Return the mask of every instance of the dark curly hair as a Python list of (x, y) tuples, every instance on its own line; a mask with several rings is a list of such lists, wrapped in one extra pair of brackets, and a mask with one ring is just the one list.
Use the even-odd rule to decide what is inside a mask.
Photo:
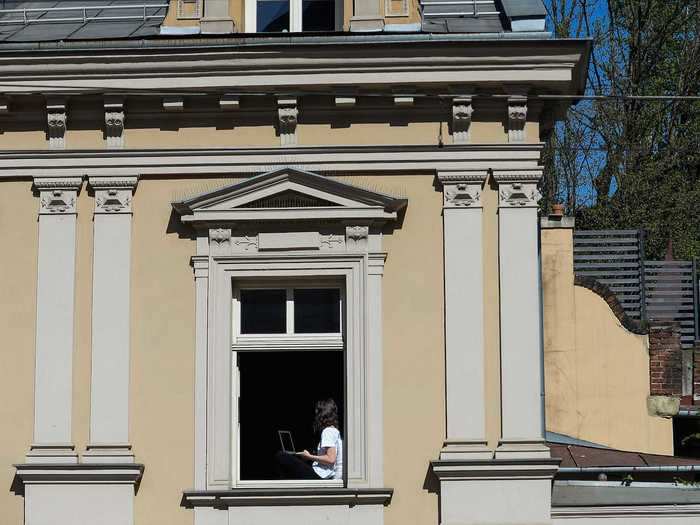
[(325, 427), (333, 426), (337, 428), (339, 424), (338, 419), (338, 409), (334, 399), (328, 397), (328, 399), (316, 401), (315, 410), (314, 428), (316, 432), (321, 432)]

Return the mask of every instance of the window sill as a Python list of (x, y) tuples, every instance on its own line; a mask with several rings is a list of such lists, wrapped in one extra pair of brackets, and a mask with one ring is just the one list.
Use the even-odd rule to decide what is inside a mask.
[(180, 506), (188, 508), (201, 507), (224, 508), (244, 506), (322, 506), (332, 505), (345, 506), (368, 505), (389, 505), (393, 494), (393, 489), (387, 488), (376, 489), (350, 488), (305, 487), (307, 488), (241, 488), (219, 491), (184, 491)]

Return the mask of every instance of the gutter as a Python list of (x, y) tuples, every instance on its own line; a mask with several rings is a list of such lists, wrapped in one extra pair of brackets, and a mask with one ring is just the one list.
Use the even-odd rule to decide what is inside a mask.
[(676, 466), (631, 466), (609, 467), (561, 467), (557, 470), (559, 474), (588, 473), (616, 473), (639, 472), (658, 473), (663, 472), (667, 473), (682, 472), (700, 472), (700, 465), (678, 465)]
[(204, 49), (212, 49), (226, 47), (251, 47), (275, 45), (281, 46), (331, 45), (354, 44), (358, 45), (369, 44), (392, 44), (430, 42), (461, 43), (470, 42), (492, 43), (499, 42), (540, 42), (547, 41), (553, 43), (590, 43), (590, 39), (553, 39), (551, 32), (503, 32), (499, 33), (454, 34), (409, 33), (391, 33), (350, 35), (346, 33), (315, 36), (290, 35), (286, 36), (256, 36), (242, 33), (240, 37), (227, 37), (167, 38), (73, 41), (0, 43), (0, 53), (13, 53), (27, 51), (39, 51), (54, 52), (88, 50), (123, 50), (136, 49), (181, 50), (188, 47)]

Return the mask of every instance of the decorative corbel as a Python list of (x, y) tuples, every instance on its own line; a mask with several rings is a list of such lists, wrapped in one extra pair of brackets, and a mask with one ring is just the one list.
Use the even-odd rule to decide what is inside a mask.
[(76, 206), (77, 194), (82, 184), (82, 177), (47, 178), (40, 177), (33, 180), (35, 189), (39, 192), (40, 202), (39, 215), (76, 214)]
[(297, 144), (297, 135), (296, 133), (298, 114), (297, 98), (277, 98), (278, 112), (278, 117), (279, 133), (282, 146), (293, 146)]
[(508, 98), (508, 130), (509, 142), (525, 142), (525, 127), (527, 116), (527, 98), (523, 96), (517, 96)]
[(3, 96), (0, 96), (0, 114), (6, 114), (10, 112), (10, 104), (9, 99)]
[(65, 99), (48, 99), (46, 104), (47, 116), (47, 133), (49, 141), (49, 149), (65, 149), (65, 134), (67, 127), (67, 111)]
[(463, 144), (469, 142), (469, 131), (472, 119), (473, 109), (471, 97), (455, 97), (452, 102), (452, 129), (453, 143), (458, 144)]
[(132, 212), (132, 196), (137, 184), (138, 179), (135, 177), (90, 177), (89, 183), (95, 194), (95, 214), (123, 214)]
[(369, 226), (354, 225), (346, 227), (346, 247), (348, 251), (366, 251), (368, 244), (369, 230)]
[(121, 149), (124, 145), (124, 135), (123, 137), (125, 118), (125, 113), (123, 100), (119, 98), (105, 98), (104, 102), (105, 120), (105, 130), (106, 144), (108, 149)]

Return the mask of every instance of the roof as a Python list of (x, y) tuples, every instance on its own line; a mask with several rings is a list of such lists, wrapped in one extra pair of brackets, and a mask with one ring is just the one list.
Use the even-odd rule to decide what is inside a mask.
[(700, 466), (700, 459), (646, 453), (620, 450), (595, 446), (587, 446), (547, 442), (553, 457), (561, 458), (560, 469), (571, 469), (604, 470), (611, 467), (626, 467), (632, 470), (641, 468), (643, 470), (647, 467), (663, 467)]
[[(101, 41), (111, 39), (141, 39), (168, 34), (168, 30), (177, 28), (160, 27), (168, 11), (168, 0), (0, 0), (0, 43), (52, 42), (73, 41)], [(421, 33), (459, 33), (464, 34), (499, 35), (513, 33), (544, 33), (546, 12), (541, 0), (420, 0), (422, 18)], [(415, 31), (418, 25), (392, 23), (386, 25), (385, 32), (400, 31)], [(333, 34), (331, 38), (343, 35)]]
[(160, 26), (167, 12), (168, 2), (163, 0), (4, 0), (0, 2), (0, 42), (27, 42), (116, 39), (125, 38), (140, 38), (159, 35)]

